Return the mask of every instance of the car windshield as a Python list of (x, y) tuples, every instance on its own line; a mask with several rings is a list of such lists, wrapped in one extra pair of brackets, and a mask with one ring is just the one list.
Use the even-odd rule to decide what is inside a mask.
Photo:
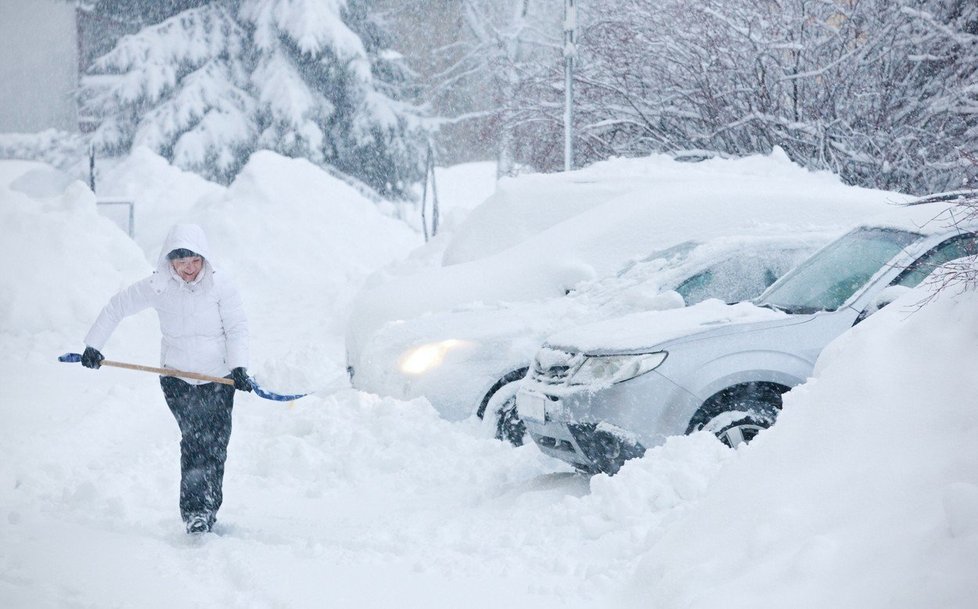
[(823, 310), (834, 311), (844, 304), (857, 290), (863, 286), (888, 262), (908, 245), (921, 238), (918, 234), (893, 229), (875, 228), (859, 228), (847, 234), (818, 252), (774, 284), (757, 300), (757, 304), (783, 310), (790, 313), (810, 313)]

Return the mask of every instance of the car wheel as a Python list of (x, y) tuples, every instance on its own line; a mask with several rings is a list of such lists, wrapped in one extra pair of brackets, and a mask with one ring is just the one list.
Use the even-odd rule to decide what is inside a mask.
[(494, 384), (480, 406), (478, 413), (485, 423), (493, 428), (494, 437), (500, 440), (507, 441), (516, 446), (521, 446), (524, 442), (526, 431), (525, 425), (520, 418), (516, 408), (516, 395), (520, 382), (526, 375), (528, 369), (524, 368), (509, 373)]
[(748, 411), (729, 411), (721, 414), (706, 423), (703, 430), (713, 432), (725, 445), (735, 448), (741, 444), (750, 442), (761, 431), (771, 426), (775, 417)]
[(774, 424), (781, 409), (781, 393), (776, 386), (748, 384), (723, 392), (706, 403), (691, 423), (689, 431), (703, 430), (713, 433), (726, 445), (735, 448), (754, 439), (758, 433)]

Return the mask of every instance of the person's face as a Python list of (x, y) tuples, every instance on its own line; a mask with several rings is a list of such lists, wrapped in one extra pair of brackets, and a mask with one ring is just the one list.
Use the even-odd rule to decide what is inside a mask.
[(189, 257), (172, 259), (171, 263), (175, 271), (184, 281), (189, 282), (194, 281), (197, 277), (201, 270), (203, 265), (203, 258), (199, 256), (193, 256)]

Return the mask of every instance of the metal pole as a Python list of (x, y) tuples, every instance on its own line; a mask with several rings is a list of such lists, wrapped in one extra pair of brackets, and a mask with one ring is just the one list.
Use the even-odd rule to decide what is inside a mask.
[(431, 179), (432, 201), (432, 228), (431, 233), (432, 237), (436, 236), (438, 231), (440, 213), (436, 182), (436, 160), (430, 144), (429, 142), (428, 154), (431, 161)]
[(94, 144), (90, 144), (89, 153), (89, 184), (90, 190), (94, 193), (96, 189), (95, 174), (95, 151)]
[(572, 119), (573, 115), (573, 65), (576, 54), (576, 0), (565, 0), (564, 25), (565, 88), (564, 127), (564, 170), (569, 171), (573, 169), (573, 151), (572, 147), (573, 137)]
[(429, 142), (425, 164), (425, 168), (421, 207), (421, 221), (424, 235), (424, 239), (426, 243), (429, 241), (426, 213), (429, 168), (431, 163), (431, 147)]

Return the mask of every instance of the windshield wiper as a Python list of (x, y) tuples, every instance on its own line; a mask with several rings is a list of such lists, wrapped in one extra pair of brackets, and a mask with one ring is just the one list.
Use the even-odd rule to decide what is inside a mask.
[(813, 314), (824, 310), (826, 309), (809, 306), (789, 306), (777, 305), (770, 303), (755, 303), (758, 307), (766, 308), (780, 312), (793, 315), (800, 314)]
[(819, 312), (826, 311), (827, 309), (818, 307), (808, 306), (796, 306), (784, 309), (787, 313), (795, 315), (813, 314)]
[(759, 303), (755, 302), (754, 304), (759, 307), (766, 308), (776, 311), (781, 312), (788, 312), (786, 309), (780, 306), (769, 303)]

